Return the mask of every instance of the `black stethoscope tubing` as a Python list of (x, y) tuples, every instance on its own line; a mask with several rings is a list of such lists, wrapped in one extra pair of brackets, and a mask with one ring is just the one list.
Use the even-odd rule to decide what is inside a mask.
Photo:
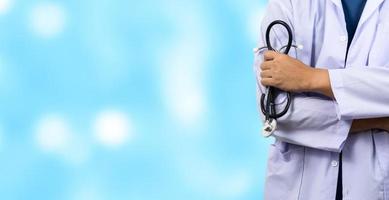
[[(275, 120), (283, 116), (288, 112), (291, 102), (291, 94), (290, 92), (286, 92), (287, 98), (287, 102), (283, 110), (279, 113), (277, 113), (275, 103), (276, 88), (272, 87), (268, 87), (267, 95), (266, 93), (262, 94), (261, 99), (261, 109), (266, 118), (266, 121), (273, 119)], [(281, 25), (287, 30), (288, 34), (288, 42), (286, 46), (285, 45), (285, 49), (282, 53), (284, 54), (288, 54), (292, 46), (293, 37), (291, 28), (290, 27), (287, 23), (281, 20), (275, 20), (267, 27), (266, 34), (266, 41), (267, 49), (271, 51), (275, 51), (275, 50), (272, 46), (270, 40), (270, 33), (272, 29), (275, 25)], [(265, 100), (266, 98), (266, 102), (265, 104)]]

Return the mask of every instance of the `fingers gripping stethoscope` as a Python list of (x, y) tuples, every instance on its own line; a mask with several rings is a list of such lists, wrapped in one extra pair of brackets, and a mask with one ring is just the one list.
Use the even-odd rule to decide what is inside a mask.
[[(259, 52), (265, 49), (267, 49), (271, 51), (275, 51), (280, 52), (287, 55), (292, 47), (296, 49), (301, 48), (296, 45), (292, 45), (293, 38), (292, 31), (289, 25), (285, 22), (281, 20), (276, 20), (271, 23), (267, 28), (266, 33), (266, 47), (258, 48), (254, 51)], [(260, 104), (262, 112), (265, 116), (265, 120), (262, 134), (264, 137), (268, 137), (272, 135), (276, 129), (277, 125), (277, 119), (285, 115), (288, 111), (290, 107), (292, 101), (290, 92), (286, 92), (286, 104), (284, 108), (283, 108), (281, 112), (277, 112), (275, 102), (276, 92), (281, 90), (272, 87), (266, 87), (266, 91), (261, 97)], [(283, 46), (278, 50), (274, 49), (270, 41), (270, 33), (272, 29), (275, 25), (279, 25), (283, 26), (286, 30), (288, 35), (288, 40), (287, 45)]]

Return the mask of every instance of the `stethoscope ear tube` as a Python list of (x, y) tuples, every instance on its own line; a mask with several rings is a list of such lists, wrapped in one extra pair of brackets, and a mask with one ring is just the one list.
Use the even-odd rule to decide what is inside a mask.
[(281, 53), (288, 54), (292, 46), (292, 39), (293, 41), (292, 35), (292, 31), (290, 27), (285, 21), (279, 20), (275, 20), (267, 27), (266, 34), (266, 43), (268, 50), (273, 51), (275, 51), (275, 48), (272, 47), (270, 40), (270, 33), (273, 26), (277, 25), (281, 25), (287, 30), (288, 34), (288, 43), (287, 43), (285, 51)]

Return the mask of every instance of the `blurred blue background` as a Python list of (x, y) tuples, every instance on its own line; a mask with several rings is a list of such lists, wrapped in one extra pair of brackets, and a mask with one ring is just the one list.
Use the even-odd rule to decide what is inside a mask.
[(252, 68), (253, 60), (252, 48), (256, 46), (260, 21), (266, 2), (262, 0), (210, 0), (142, 0), (56, 1), (0, 0), (0, 199), (109, 200), (123, 199), (140, 200), (229, 200), (262, 199), (268, 142), (259, 135), (261, 123), (256, 105), (255, 80)]

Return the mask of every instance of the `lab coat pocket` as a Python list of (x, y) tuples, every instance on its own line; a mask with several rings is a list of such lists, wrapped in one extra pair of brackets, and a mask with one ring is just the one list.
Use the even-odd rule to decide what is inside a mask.
[(298, 199), (303, 171), (304, 159), (304, 152), (305, 150), (303, 146), (295, 145), (276, 140), (276, 142), (270, 146), (270, 153), (268, 162), (268, 166), (265, 188), (265, 200), (282, 199), (284, 200), (293, 199), (293, 200)]

